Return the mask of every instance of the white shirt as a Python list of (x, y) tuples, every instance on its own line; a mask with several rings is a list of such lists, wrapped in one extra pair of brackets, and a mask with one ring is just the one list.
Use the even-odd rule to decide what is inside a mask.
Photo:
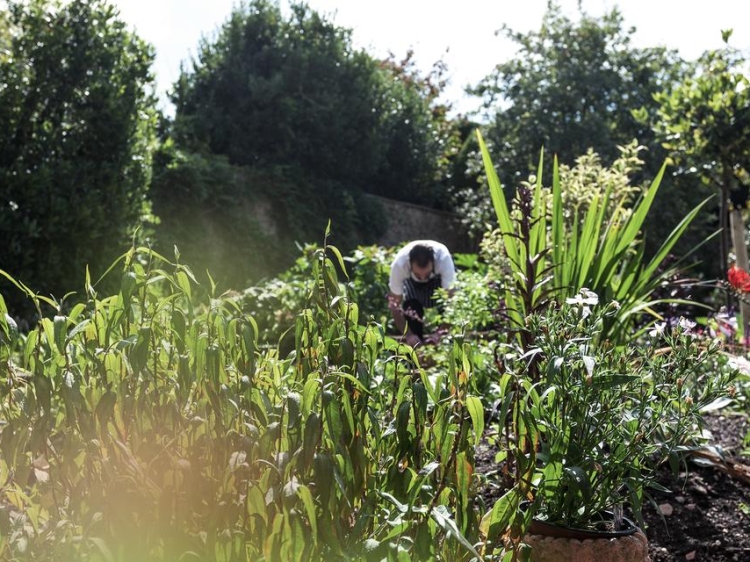
[(403, 296), (403, 285), (405, 280), (411, 276), (411, 270), (409, 258), (409, 254), (412, 248), (416, 245), (423, 245), (432, 248), (434, 253), (434, 273), (441, 275), (441, 287), (447, 289), (452, 285), (455, 279), (455, 270), (452, 258), (450, 253), (446, 246), (438, 242), (427, 240), (417, 240), (409, 243), (400, 249), (397, 253), (392, 263), (391, 267), (389, 285), (390, 292), (395, 295)]

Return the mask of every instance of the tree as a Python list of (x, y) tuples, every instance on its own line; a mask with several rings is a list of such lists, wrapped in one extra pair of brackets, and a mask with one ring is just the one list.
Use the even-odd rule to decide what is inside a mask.
[[(619, 146), (625, 146), (635, 139), (650, 150), (642, 177), (653, 177), (663, 162), (665, 153), (654, 139), (654, 134), (649, 125), (636, 118), (631, 111), (641, 108), (654, 115), (658, 106), (651, 97), (673, 81), (678, 74), (679, 60), (674, 53), (661, 48), (636, 49), (630, 46), (630, 39), (635, 29), (624, 29), (622, 15), (615, 9), (598, 19), (582, 13), (578, 22), (561, 15), (560, 7), (550, 2), (539, 30), (525, 34), (503, 27), (504, 33), (518, 45), (518, 53), (512, 60), (498, 64), (492, 73), (470, 91), (483, 98), (486, 115), (490, 120), (486, 136), (499, 176), (506, 189), (512, 190), (535, 170), (541, 148), (549, 155), (556, 155), (561, 163), (572, 166), (577, 158), (593, 149), (607, 166), (619, 157)], [(551, 165), (552, 157), (545, 160)]]
[(446, 210), (451, 208), (447, 192), (453, 184), (451, 176), (463, 134), (461, 120), (455, 121), (448, 117), (449, 106), (436, 101), (445, 85), (443, 74), (447, 69), (443, 61), (438, 61), (427, 76), (422, 76), (417, 69), (413, 58), (414, 52), (410, 50), (402, 60), (398, 61), (392, 56), (377, 63), (382, 74), (378, 78), (379, 87), (376, 101), (380, 118), (374, 132), (380, 138), (384, 153), (378, 157), (381, 163), (364, 187), (368, 192), (398, 200), (408, 201)]
[[(380, 61), (352, 46), (351, 31), (338, 27), (306, 6), (294, 4), (286, 17), (275, 1), (254, 0), (236, 8), (214, 38), (204, 40), (189, 70), (184, 68), (173, 94), (176, 111), (172, 132), (176, 149), (209, 160), (219, 156), (243, 178), (274, 177), (273, 182), (245, 181), (232, 187), (213, 185), (217, 193), (231, 193), (235, 205), (269, 203), (277, 226), (274, 244), (264, 244), (269, 252), (285, 253), (290, 263), (295, 254), (292, 243), (318, 241), (329, 218), (333, 220), (335, 243), (345, 251), (359, 243), (372, 243), (385, 226), (377, 204), (362, 197), (367, 193), (436, 206), (446, 204), (440, 182), (451, 138), (445, 108), (434, 102), (441, 90), (440, 69), (425, 78), (416, 73), (410, 54), (402, 62), (391, 59)], [(161, 216), (160, 240), (166, 247), (191, 243), (177, 236), (179, 228), (170, 217), (176, 184), (158, 169), (152, 196), (161, 202), (156, 212)], [(252, 215), (239, 216), (224, 208), (237, 222), (235, 228), (255, 228)], [(180, 161), (169, 160), (171, 178), (176, 178)], [(257, 277), (258, 270), (248, 265), (244, 280)], [(204, 209), (196, 198), (193, 214), (200, 214)], [(241, 270), (237, 270), (236, 284), (243, 281)], [(197, 162), (190, 155), (183, 162)]]
[[(363, 89), (371, 83), (375, 63), (365, 53), (352, 51), (348, 32), (329, 23), (318, 14), (297, 5), (289, 22), (285, 20), (277, 4), (264, 0), (259, 0), (236, 8), (213, 41), (204, 39), (190, 71), (183, 71), (175, 87), (172, 99), (176, 106), (175, 137), (180, 147), (226, 155), (232, 165), (300, 164), (323, 175), (349, 179), (370, 173), (374, 166), (367, 156), (374, 151), (375, 139), (367, 136), (378, 116), (372, 110), (374, 92)], [(339, 157), (344, 151), (350, 158), (346, 161)]]
[(730, 215), (738, 233), (733, 242), (739, 265), (747, 270), (747, 259), (742, 212), (747, 206), (750, 187), (750, 83), (744, 72), (747, 62), (741, 51), (729, 47), (728, 41), (732, 31), (724, 31), (723, 36), (727, 45), (724, 49), (707, 51), (698, 60), (695, 70), (671, 91), (658, 94), (655, 99), (660, 103), (659, 120), (654, 124), (657, 134), (671, 154), (681, 175), (698, 179), (702, 184), (717, 189), (720, 199), (719, 224), (721, 228), (719, 271), (714, 270), (720, 279), (725, 277), (731, 238)]
[[(150, 88), (153, 50), (120, 22), (116, 9), (101, 0), (73, 0), (64, 4), (55, 0), (11, 1), (0, 17), (0, 131), (0, 239), (0, 267), (43, 293), (60, 296), (83, 285), (86, 264), (95, 279), (127, 245), (145, 209), (155, 122), (154, 101)], [(13, 292), (6, 294), (17, 311), (21, 305), (21, 296)]]

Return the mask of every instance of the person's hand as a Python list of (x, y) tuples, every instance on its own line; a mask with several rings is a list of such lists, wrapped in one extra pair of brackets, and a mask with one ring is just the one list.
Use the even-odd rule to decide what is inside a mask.
[(442, 334), (439, 333), (439, 332), (435, 332), (426, 336), (425, 335), (424, 342), (427, 343), (431, 344), (435, 344), (439, 343)]
[(424, 343), (437, 344), (441, 341), (442, 337), (448, 334), (449, 329), (441, 327), (436, 330), (430, 334), (424, 337)]

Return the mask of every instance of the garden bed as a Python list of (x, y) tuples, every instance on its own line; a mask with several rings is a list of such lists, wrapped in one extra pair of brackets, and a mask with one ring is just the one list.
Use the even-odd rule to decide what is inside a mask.
[[(652, 562), (666, 562), (687, 560), (721, 562), (737, 562), (750, 560), (750, 486), (710, 466), (699, 466), (691, 462), (687, 472), (675, 477), (667, 467), (663, 467), (661, 482), (672, 494), (653, 492), (654, 501), (669, 515), (662, 517), (653, 505), (645, 506), (643, 515), (647, 523), (646, 533), (649, 539)], [(748, 432), (748, 419), (744, 416), (728, 416), (713, 416), (708, 419), (714, 443), (720, 444), (729, 455), (737, 454), (741, 447), (742, 437)], [(749, 459), (741, 457), (737, 459), (747, 464)]]

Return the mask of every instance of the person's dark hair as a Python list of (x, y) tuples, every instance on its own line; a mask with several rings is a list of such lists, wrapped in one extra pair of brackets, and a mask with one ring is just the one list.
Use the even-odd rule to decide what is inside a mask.
[(423, 268), (434, 262), (434, 251), (431, 247), (421, 244), (417, 244), (410, 250), (409, 255), (410, 264), (413, 264), (421, 268)]

